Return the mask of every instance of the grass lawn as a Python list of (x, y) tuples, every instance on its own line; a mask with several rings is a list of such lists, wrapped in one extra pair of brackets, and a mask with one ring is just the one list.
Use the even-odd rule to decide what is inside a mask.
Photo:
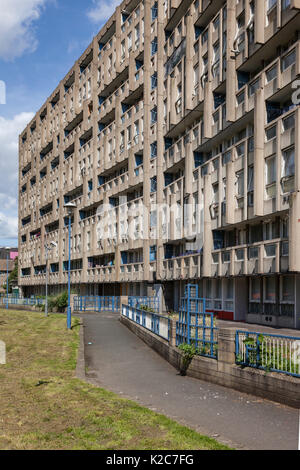
[(146, 450), (167, 450), (226, 449), (226, 447), (207, 437), (199, 434), (167, 418), (100, 388), (88, 384), (75, 378), (75, 372), (79, 332), (79, 320), (73, 317), (73, 331), (66, 330), (66, 317), (52, 314), (47, 320), (42, 313), (0, 310), (0, 339), (6, 343), (7, 357), (7, 364), (0, 367), (0, 449), (53, 449)]

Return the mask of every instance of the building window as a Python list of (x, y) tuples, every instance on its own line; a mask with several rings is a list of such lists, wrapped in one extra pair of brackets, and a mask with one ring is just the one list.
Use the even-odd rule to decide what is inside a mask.
[(274, 258), (276, 255), (276, 245), (272, 244), (268, 245), (265, 245), (265, 256), (269, 258)]
[(150, 146), (151, 159), (156, 158), (157, 156), (157, 142), (153, 142)]
[(281, 181), (283, 193), (285, 193), (290, 192), (294, 190), (294, 186), (295, 164), (295, 148), (293, 147), (285, 151), (283, 151), (282, 158), (282, 177)]
[(284, 10), (290, 7), (291, 5), (291, 4), (290, 0), (282, 0), (282, 5), (281, 3), (282, 9), (283, 10)]
[(270, 157), (265, 159), (265, 169), (266, 187), (266, 191), (268, 198), (274, 198), (276, 195), (276, 156), (274, 155)]
[(283, 119), (282, 125), (283, 123), (283, 130), (286, 131), (290, 129), (296, 128), (295, 127), (295, 115), (293, 114)]
[(158, 2), (155, 2), (152, 8), (151, 7), (152, 21), (153, 21), (157, 18), (158, 14)]
[(153, 55), (157, 53), (158, 46), (157, 39), (156, 37), (152, 42), (151, 45), (151, 55)]
[(157, 86), (157, 73), (155, 72), (151, 77), (151, 89), (154, 90)]
[(253, 302), (260, 302), (261, 300), (261, 279), (259, 278), (254, 278), (250, 280), (250, 301)]
[(295, 303), (295, 286), (294, 277), (288, 276), (282, 276), (281, 279), (281, 302)]
[(293, 50), (293, 51), (288, 54), (284, 57), (283, 56), (282, 63), (282, 71), (284, 71), (291, 66), (296, 62), (296, 49)]
[(154, 107), (151, 111), (151, 125), (157, 122), (157, 107)]
[(259, 78), (253, 82), (249, 85), (249, 97), (253, 96), (258, 89), (259, 89), (260, 85), (260, 78)]
[(270, 69), (266, 71), (266, 82), (268, 83), (272, 81), (276, 78), (277, 78), (277, 65), (274, 66), (270, 68)]
[(276, 281), (275, 277), (266, 277), (264, 281), (264, 301), (270, 303), (276, 303), (276, 293), (277, 295), (276, 288)]
[(257, 247), (249, 247), (248, 257), (250, 261), (250, 259), (258, 259), (259, 255), (259, 248)]
[(239, 208), (242, 208), (243, 206), (244, 188), (244, 172), (243, 170), (237, 173), (236, 174), (236, 189), (237, 203)]
[(245, 101), (245, 93), (243, 90), (243, 92), (237, 95), (237, 104), (238, 106), (242, 105)]
[(277, 133), (277, 127), (275, 126), (270, 127), (272, 128), (266, 129), (266, 140), (269, 141), (274, 139), (275, 137), (276, 139)]

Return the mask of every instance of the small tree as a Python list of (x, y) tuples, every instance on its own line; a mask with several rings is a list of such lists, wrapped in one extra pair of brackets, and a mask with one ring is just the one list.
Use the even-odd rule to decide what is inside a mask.
[[(12, 286), (17, 285), (18, 285), (18, 258), (15, 258), (14, 268), (13, 269), (9, 275), (8, 278), (8, 292), (11, 293), (12, 293)], [(3, 288), (6, 292), (7, 287), (6, 283), (5, 285), (4, 283)]]

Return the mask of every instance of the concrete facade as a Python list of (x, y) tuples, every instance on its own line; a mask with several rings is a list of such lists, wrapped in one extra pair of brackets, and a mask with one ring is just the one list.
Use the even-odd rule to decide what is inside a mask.
[(66, 288), (67, 281), (68, 231), (64, 202), (76, 202), (72, 226), (72, 253), (71, 280), (73, 289), (82, 294), (129, 295), (150, 295), (162, 288), (166, 310), (177, 309), (186, 282), (198, 282), (202, 296), (208, 298), (208, 307), (224, 318), (300, 329), (300, 154), (300, 111), (299, 107), (300, 45), (299, 35), (300, 5), (298, 0), (182, 0), (126, 0), (118, 8), (20, 136), (19, 177), (19, 249), (20, 283), (25, 295), (44, 292), (46, 261), (44, 243), (57, 242), (49, 258), (50, 288), (54, 293)]

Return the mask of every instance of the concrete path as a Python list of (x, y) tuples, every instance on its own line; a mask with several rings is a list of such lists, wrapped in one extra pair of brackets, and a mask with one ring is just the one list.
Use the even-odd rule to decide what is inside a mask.
[(239, 449), (297, 450), (298, 438), (299, 412), (294, 409), (192, 378), (179, 376), (175, 369), (119, 322), (117, 314), (80, 314), (84, 321), (85, 358), (88, 369), (87, 377), (100, 386), (139, 403), (149, 408), (172, 418), (195, 429), (200, 433), (214, 437), (218, 440)]

